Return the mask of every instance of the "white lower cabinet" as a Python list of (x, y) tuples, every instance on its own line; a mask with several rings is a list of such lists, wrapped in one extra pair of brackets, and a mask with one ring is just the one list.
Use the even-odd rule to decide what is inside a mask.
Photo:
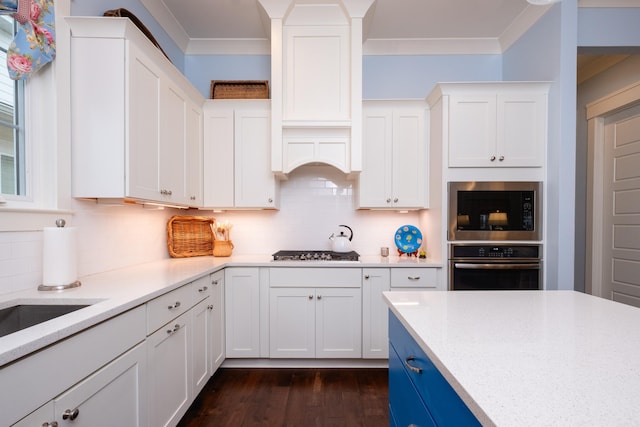
[(213, 324), (211, 319), (213, 315), (211, 305), (211, 297), (208, 297), (199, 303), (191, 310), (192, 324), (192, 370), (191, 368), (194, 391), (192, 395), (196, 396), (202, 389), (212, 374), (211, 368), (211, 337)]
[(384, 359), (388, 358), (388, 329), (387, 314), (388, 307), (382, 297), (382, 293), (390, 290), (391, 278), (390, 269), (386, 268), (365, 268), (362, 271), (363, 285), (363, 358), (380, 359)]
[(211, 313), (210, 318), (211, 325), (210, 332), (210, 344), (209, 371), (212, 376), (221, 365), (225, 358), (225, 280), (224, 271), (219, 271), (212, 274), (210, 278), (211, 286), (211, 295), (208, 307)]
[(271, 269), (270, 279), (269, 330), (270, 358), (362, 358), (362, 309), (360, 269), (288, 268)]
[(188, 312), (171, 321), (147, 338), (148, 356), (149, 426), (169, 426), (176, 425), (191, 403), (192, 391), (191, 360), (191, 332), (192, 326), (191, 313)]
[(388, 307), (383, 298), (382, 293), (389, 290), (400, 291), (404, 289), (413, 291), (420, 290), (436, 290), (441, 289), (440, 280), (441, 268), (366, 268), (362, 268), (363, 322), (363, 359), (385, 359), (389, 358), (388, 347)]
[(146, 399), (145, 392), (146, 360), (145, 343), (143, 342), (96, 372), (24, 419), (14, 425), (22, 427), (66, 425), (96, 427), (108, 427), (116, 425), (137, 427), (146, 426)]
[(249, 268), (235, 267), (225, 269), (225, 310), (226, 332), (226, 358), (243, 358), (260, 357), (260, 280), (258, 268)]

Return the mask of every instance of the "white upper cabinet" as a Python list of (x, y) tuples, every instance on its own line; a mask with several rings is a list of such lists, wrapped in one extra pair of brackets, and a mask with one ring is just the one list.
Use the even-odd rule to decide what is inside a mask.
[(423, 101), (365, 101), (363, 108), (363, 166), (359, 182), (359, 208), (421, 209), (427, 206), (427, 155), (428, 151), (425, 124), (427, 117), (427, 104)]
[(437, 85), (429, 97), (430, 105), (438, 105), (442, 112), (442, 123), (432, 123), (431, 126), (442, 126), (443, 145), (448, 151), (448, 167), (544, 167), (547, 133), (547, 105), (548, 83), (501, 82), (496, 83), (449, 83)]
[(215, 100), (204, 103), (204, 206), (212, 208), (270, 209), (278, 209), (278, 183), (270, 167), (270, 109), (268, 100)]
[(72, 175), (72, 193), (74, 197), (105, 199), (132, 199), (184, 206), (200, 206), (202, 199), (201, 179), (202, 125), (202, 106), (204, 98), (149, 40), (128, 19), (96, 17), (68, 17), (72, 33), (71, 47)]

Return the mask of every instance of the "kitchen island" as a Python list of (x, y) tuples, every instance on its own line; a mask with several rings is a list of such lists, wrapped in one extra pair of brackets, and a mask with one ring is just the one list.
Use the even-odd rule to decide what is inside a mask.
[[(455, 292), (386, 292), (383, 296), (394, 315), (481, 424), (505, 426), (637, 425), (640, 418), (640, 406), (637, 401), (640, 391), (640, 309), (573, 291), (459, 291)], [(411, 366), (419, 366), (421, 362), (417, 357)]]

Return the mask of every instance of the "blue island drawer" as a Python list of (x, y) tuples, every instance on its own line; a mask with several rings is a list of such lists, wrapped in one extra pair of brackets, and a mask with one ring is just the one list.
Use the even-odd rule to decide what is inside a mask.
[(406, 372), (403, 363), (392, 346), (390, 346), (389, 353), (389, 393), (390, 425), (397, 427), (413, 426), (420, 427), (437, 427), (429, 412)]
[[(389, 335), (391, 346), (390, 350), (395, 349), (400, 362), (413, 385), (420, 395), (437, 426), (480, 426), (479, 422), (427, 356), (393, 313), (389, 311)], [(391, 396), (391, 377), (390, 379), (390, 401), (393, 402), (395, 398)], [(408, 365), (418, 368), (420, 372), (409, 368)], [(392, 374), (390, 359), (390, 375)]]

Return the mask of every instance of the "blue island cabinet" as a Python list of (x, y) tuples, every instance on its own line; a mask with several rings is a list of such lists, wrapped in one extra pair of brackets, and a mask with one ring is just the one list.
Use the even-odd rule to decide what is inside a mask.
[(480, 426), (479, 422), (404, 327), (394, 314), (390, 311), (389, 320), (389, 395), (390, 425), (395, 427), (420, 426)]

